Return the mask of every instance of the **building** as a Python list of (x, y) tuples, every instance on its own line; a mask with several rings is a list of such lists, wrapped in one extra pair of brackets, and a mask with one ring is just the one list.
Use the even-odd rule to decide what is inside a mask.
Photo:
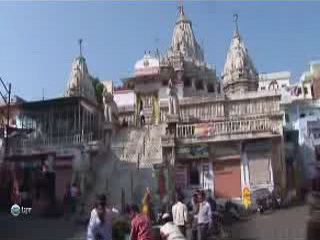
[(274, 72), (270, 73), (263, 73), (259, 74), (259, 91), (274, 90), (280, 90), (282, 94), (286, 88), (290, 86), (290, 80), (291, 76), (290, 72)]
[(315, 62), (310, 62), (309, 67), (309, 71), (304, 72), (301, 77), (300, 81), (302, 82), (311, 84), (312, 88), (312, 96), (317, 99), (320, 97), (320, 62), (318, 61), (313, 61)]
[[(164, 187), (168, 192), (159, 198), (167, 199), (172, 197), (172, 193), (179, 190), (189, 197), (194, 190), (199, 188), (209, 190), (218, 198), (241, 200), (243, 187), (248, 187), (253, 191), (262, 188), (285, 190), (285, 170), (283, 146), (282, 120), (283, 116), (280, 106), (281, 94), (277, 91), (258, 91), (259, 81), (259, 76), (244, 44), (238, 29), (234, 31), (221, 79), (216, 76), (216, 70), (204, 61), (202, 50), (195, 37), (190, 21), (180, 6), (179, 15), (173, 33), (171, 46), (166, 54), (157, 56), (147, 54), (135, 64), (135, 71), (133, 76), (124, 80), (124, 88), (114, 91), (116, 102), (123, 105), (119, 109), (119, 119), (130, 122), (132, 126), (139, 126), (139, 115), (142, 109), (145, 115), (147, 127), (141, 128), (140, 135), (136, 137), (134, 155), (129, 154), (123, 161), (133, 162), (137, 159), (131, 156), (139, 156), (139, 167), (152, 170), (159, 179), (152, 185), (156, 193), (162, 192)], [(165, 179), (166, 184), (161, 183), (160, 177)], [(155, 180), (145, 180), (150, 183)], [(122, 104), (127, 101), (127, 105)]]
[[(49, 200), (44, 197), (49, 195), (51, 199), (55, 198), (62, 200), (66, 183), (76, 182), (83, 191), (86, 188), (89, 180), (85, 176), (84, 172), (88, 171), (88, 157), (95, 154), (97, 146), (97, 142), (103, 142), (104, 137), (103, 128), (103, 108), (98, 104), (85, 59), (81, 54), (73, 60), (69, 83), (64, 97), (59, 98), (28, 102), (24, 101), (16, 101), (12, 103), (10, 107), (11, 125), (12, 134), (15, 129), (15, 134), (9, 135), (9, 150), (5, 158), (5, 165), (10, 165), (10, 169), (14, 169), (13, 180), (19, 186), (26, 184), (33, 187), (40, 185), (45, 187), (38, 191), (39, 195), (44, 196), (43, 201)], [(41, 175), (35, 173), (42, 168)]]

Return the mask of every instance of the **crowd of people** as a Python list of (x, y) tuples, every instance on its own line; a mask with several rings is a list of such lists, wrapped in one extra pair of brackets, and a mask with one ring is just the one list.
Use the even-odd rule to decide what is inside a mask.
[[(162, 222), (160, 229), (160, 236), (162, 240), (187, 240), (187, 230), (190, 226), (192, 240), (207, 240), (209, 235), (209, 229), (212, 225), (212, 205), (206, 199), (206, 195), (204, 191), (198, 191), (194, 193), (190, 203), (186, 205), (183, 197), (181, 194), (177, 194), (175, 203), (172, 207), (170, 212), (163, 213), (161, 218)], [(87, 240), (112, 240), (112, 222), (114, 218), (120, 214), (118, 210), (107, 205), (107, 200), (105, 195), (98, 195), (96, 201), (95, 208), (91, 211), (90, 218), (87, 229)], [(148, 188), (143, 199), (141, 209), (139, 206), (135, 205), (128, 206), (127, 210), (131, 221), (130, 240), (158, 240), (154, 234), (152, 226), (152, 211), (150, 205), (151, 197), (152, 196)]]

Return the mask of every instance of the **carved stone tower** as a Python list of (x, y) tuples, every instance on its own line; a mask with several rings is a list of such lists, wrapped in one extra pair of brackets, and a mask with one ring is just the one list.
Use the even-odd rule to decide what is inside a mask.
[(249, 55), (247, 50), (241, 37), (238, 29), (237, 20), (238, 16), (235, 15), (236, 28), (234, 32), (230, 46), (228, 51), (227, 56), (222, 75), (224, 92), (227, 95), (238, 93), (243, 93), (253, 91), (257, 91), (258, 87), (258, 74)]

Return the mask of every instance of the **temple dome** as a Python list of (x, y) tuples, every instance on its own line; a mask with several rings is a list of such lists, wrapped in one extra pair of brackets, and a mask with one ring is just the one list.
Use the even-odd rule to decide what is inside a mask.
[(80, 56), (75, 58), (72, 64), (72, 67), (70, 75), (70, 79), (68, 84), (66, 93), (65, 95), (69, 97), (74, 96), (82, 96), (87, 98), (95, 102), (96, 102), (95, 90), (94, 89), (92, 81), (89, 74), (85, 58), (84, 57), (80, 55)]
[(252, 91), (257, 91), (258, 85), (258, 74), (256, 69), (250, 57), (243, 41), (242, 40), (238, 30), (236, 30), (233, 35), (232, 39), (227, 55), (226, 60), (223, 71), (222, 76), (225, 92), (226, 94), (230, 93)]
[(179, 8), (179, 16), (177, 20), (173, 33), (171, 44), (168, 55), (170, 56), (177, 55), (181, 54), (185, 60), (203, 62), (204, 60), (204, 54), (194, 35), (191, 21), (186, 17), (182, 5)]
[(134, 72), (135, 70), (135, 75), (138, 75), (151, 74), (159, 71), (160, 65), (159, 59), (158, 59), (155, 57), (151, 56), (150, 52), (149, 54), (145, 54), (143, 58), (139, 60), (135, 63)]

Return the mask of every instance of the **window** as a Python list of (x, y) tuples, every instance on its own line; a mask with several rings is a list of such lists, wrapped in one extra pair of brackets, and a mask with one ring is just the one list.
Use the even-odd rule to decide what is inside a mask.
[(285, 88), (286, 86), (286, 84), (282, 84), (282, 86), (280, 87)]
[(186, 87), (190, 87), (191, 86), (191, 82), (189, 78), (184, 78), (184, 86)]
[(196, 80), (196, 90), (203, 90), (204, 86), (203, 88), (203, 84), (202, 80), (198, 80), (197, 82)]
[(265, 87), (261, 87), (261, 90), (265, 90), (267, 88)]
[(194, 165), (190, 167), (190, 173), (189, 177), (190, 177), (189, 181), (190, 185), (200, 185), (200, 176), (199, 171), (196, 165)]
[(300, 114), (300, 118), (304, 118), (306, 115), (307, 114), (304, 113)]
[(217, 92), (219, 95), (221, 91), (220, 87), (220, 83), (218, 83), (217, 86)]
[(289, 115), (287, 114), (285, 114), (285, 120), (287, 124), (290, 120)]
[(209, 92), (214, 93), (214, 85), (211, 83), (210, 82), (207, 86), (208, 93)]
[(304, 87), (304, 94), (308, 94), (308, 90), (307, 87)]

